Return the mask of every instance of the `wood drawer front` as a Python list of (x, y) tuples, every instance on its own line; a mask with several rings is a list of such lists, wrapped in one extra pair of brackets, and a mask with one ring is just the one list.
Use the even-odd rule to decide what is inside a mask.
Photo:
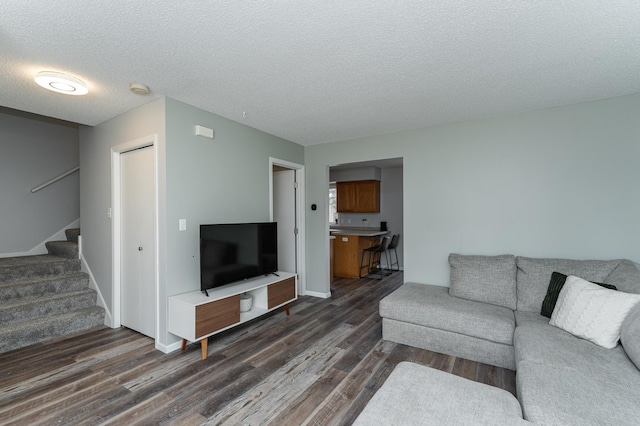
[(196, 306), (196, 338), (209, 334), (239, 322), (240, 320), (240, 295), (236, 295), (224, 299)]
[(291, 300), (295, 298), (295, 277), (291, 277), (278, 283), (272, 284), (268, 286), (268, 309), (270, 309)]

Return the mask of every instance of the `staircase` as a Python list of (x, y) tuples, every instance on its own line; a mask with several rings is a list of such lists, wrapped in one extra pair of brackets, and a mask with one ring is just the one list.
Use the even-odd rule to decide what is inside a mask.
[(89, 278), (87, 274), (80, 271), (80, 261), (78, 257), (78, 243), (79, 229), (66, 230), (67, 241), (54, 241), (45, 243), (49, 254), (7, 258), (0, 258), (0, 353), (19, 348), (69, 334), (103, 325), (104, 319), (104, 309), (96, 305), (96, 291), (89, 288)]

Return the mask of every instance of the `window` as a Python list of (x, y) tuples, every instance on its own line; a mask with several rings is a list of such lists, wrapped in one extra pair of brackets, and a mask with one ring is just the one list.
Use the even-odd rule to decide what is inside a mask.
[(337, 190), (335, 182), (331, 182), (329, 186), (329, 224), (338, 224), (337, 203)]

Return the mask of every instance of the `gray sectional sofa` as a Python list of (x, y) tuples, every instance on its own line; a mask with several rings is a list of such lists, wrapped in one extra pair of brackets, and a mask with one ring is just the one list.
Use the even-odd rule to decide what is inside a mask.
[[(397, 368), (363, 411), (356, 424), (363, 424), (375, 418), (403, 418), (398, 424), (470, 424), (510, 424), (486, 414), (498, 408), (485, 401), (485, 411), (456, 400), (472, 401), (478, 398), (509, 406), (517, 402), (522, 412), (508, 411), (508, 417), (514, 425), (525, 419), (538, 424), (561, 425), (640, 425), (640, 303), (633, 305), (640, 295), (640, 264), (627, 260), (596, 260), (540, 259), (510, 256), (465, 256), (453, 254), (449, 258), (451, 269), (450, 288), (408, 282), (380, 302), (384, 339), (497, 366), (516, 370), (517, 400), (507, 392), (477, 383), (470, 384), (464, 379), (422, 366)], [(630, 310), (620, 317), (620, 344), (609, 350), (550, 324), (550, 319), (540, 314), (553, 271), (597, 283), (614, 285), (618, 291), (605, 290), (599, 293), (591, 287), (602, 288), (590, 283), (586, 284), (599, 301), (612, 294), (616, 300), (632, 301)], [(389, 395), (414, 395), (430, 395), (408, 404), (398, 403), (388, 404)], [(558, 300), (565, 312), (578, 309), (566, 299), (562, 294)], [(415, 418), (410, 415), (416, 404), (430, 409)], [(560, 323), (557, 306), (551, 321)], [(432, 386), (439, 386), (437, 391), (425, 390)], [(382, 421), (377, 424), (397, 424), (392, 421)], [(415, 377), (422, 377), (420, 384), (415, 383)], [(501, 396), (490, 396), (497, 390)]]

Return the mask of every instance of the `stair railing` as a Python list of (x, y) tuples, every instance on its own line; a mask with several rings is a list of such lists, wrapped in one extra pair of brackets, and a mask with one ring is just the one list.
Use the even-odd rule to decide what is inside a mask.
[(80, 168), (81, 167), (77, 166), (53, 178), (42, 184), (31, 189), (30, 193), (34, 193), (60, 180), (71, 174), (75, 173), (75, 172), (79, 171)]

